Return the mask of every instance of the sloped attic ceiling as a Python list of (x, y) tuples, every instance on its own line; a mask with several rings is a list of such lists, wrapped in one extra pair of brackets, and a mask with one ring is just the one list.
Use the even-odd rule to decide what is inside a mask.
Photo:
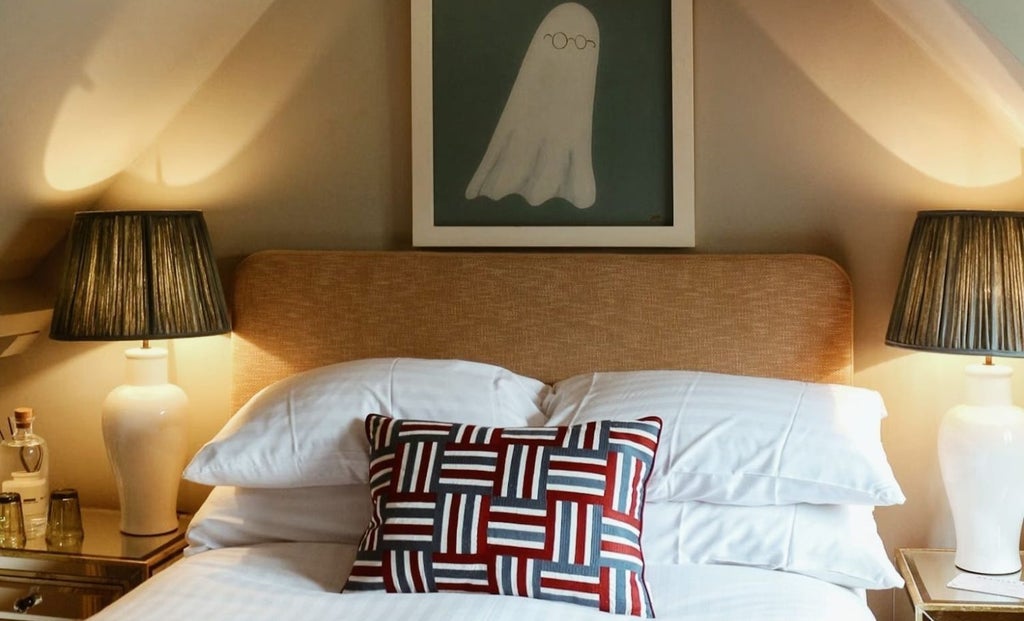
[(900, 25), (994, 115), (1002, 121), (1020, 145), (1024, 146), (1024, 3), (1017, 0), (874, 0)]

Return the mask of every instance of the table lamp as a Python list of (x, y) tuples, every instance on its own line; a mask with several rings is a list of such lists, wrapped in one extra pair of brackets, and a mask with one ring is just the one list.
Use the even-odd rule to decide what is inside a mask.
[(964, 403), (953, 407), (941, 420), (938, 435), (939, 464), (952, 514), (956, 539), (955, 565), (963, 570), (984, 574), (1010, 574), (1021, 570), (1019, 546), (1024, 507), (1024, 411), (1012, 404), (1011, 368), (991, 363), (993, 356), (1024, 357), (1024, 213), (991, 211), (927, 211), (918, 213), (911, 237), (886, 336), (886, 344), (926, 351), (984, 356), (984, 364), (970, 364), (966, 369)]
[(226, 304), (204, 218), (199, 211), (92, 211), (77, 213), (72, 224), (63, 275), (53, 315), (50, 337), (57, 340), (98, 341), (142, 340), (142, 347), (126, 350), (127, 382), (110, 392), (102, 407), (102, 427), (106, 450), (115, 476), (121, 509), (121, 531), (133, 535), (157, 535), (177, 530), (177, 490), (187, 455), (186, 394), (168, 381), (167, 349), (150, 346), (150, 340), (222, 334), (231, 330)]

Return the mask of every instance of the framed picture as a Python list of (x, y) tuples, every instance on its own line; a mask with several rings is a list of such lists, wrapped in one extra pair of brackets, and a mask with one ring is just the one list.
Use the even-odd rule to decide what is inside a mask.
[(687, 247), (695, 245), (694, 214), (693, 52), (692, 0), (411, 0), (412, 50), (413, 243), (417, 246), (551, 246)]

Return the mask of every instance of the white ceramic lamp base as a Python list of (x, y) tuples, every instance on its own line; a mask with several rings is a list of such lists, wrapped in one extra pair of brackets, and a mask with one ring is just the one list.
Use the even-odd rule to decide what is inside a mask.
[(966, 371), (966, 404), (954, 407), (945, 416), (940, 425), (938, 441), (940, 467), (953, 517), (956, 539), (955, 565), (962, 570), (984, 574), (1012, 574), (1021, 570), (1019, 546), (1024, 510), (1024, 487), (1019, 483), (1024, 472), (1024, 411), (1012, 404), (1010, 367), (994, 365), (970, 365)]
[(171, 532), (178, 528), (177, 497), (180, 478), (186, 461), (187, 441), (186, 415), (187, 397), (182, 389), (167, 382), (167, 350), (160, 348), (138, 348), (126, 350), (127, 383), (114, 389), (107, 397), (102, 409), (102, 426), (107, 453), (115, 476), (120, 503), (122, 532), (133, 535), (153, 535)]

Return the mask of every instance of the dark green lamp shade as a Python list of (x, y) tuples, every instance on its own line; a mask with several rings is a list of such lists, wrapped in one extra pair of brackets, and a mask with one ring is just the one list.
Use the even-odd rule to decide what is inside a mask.
[(1024, 213), (996, 211), (928, 211), (919, 213), (913, 229), (886, 336), (886, 344), (921, 350), (960, 354), (1019, 357), (1024, 356)]
[(59, 340), (140, 340), (204, 336), (230, 332), (230, 323), (223, 291), (204, 218), (200, 211), (92, 211), (76, 213), (71, 229), (64, 272), (53, 315), (50, 337)]

